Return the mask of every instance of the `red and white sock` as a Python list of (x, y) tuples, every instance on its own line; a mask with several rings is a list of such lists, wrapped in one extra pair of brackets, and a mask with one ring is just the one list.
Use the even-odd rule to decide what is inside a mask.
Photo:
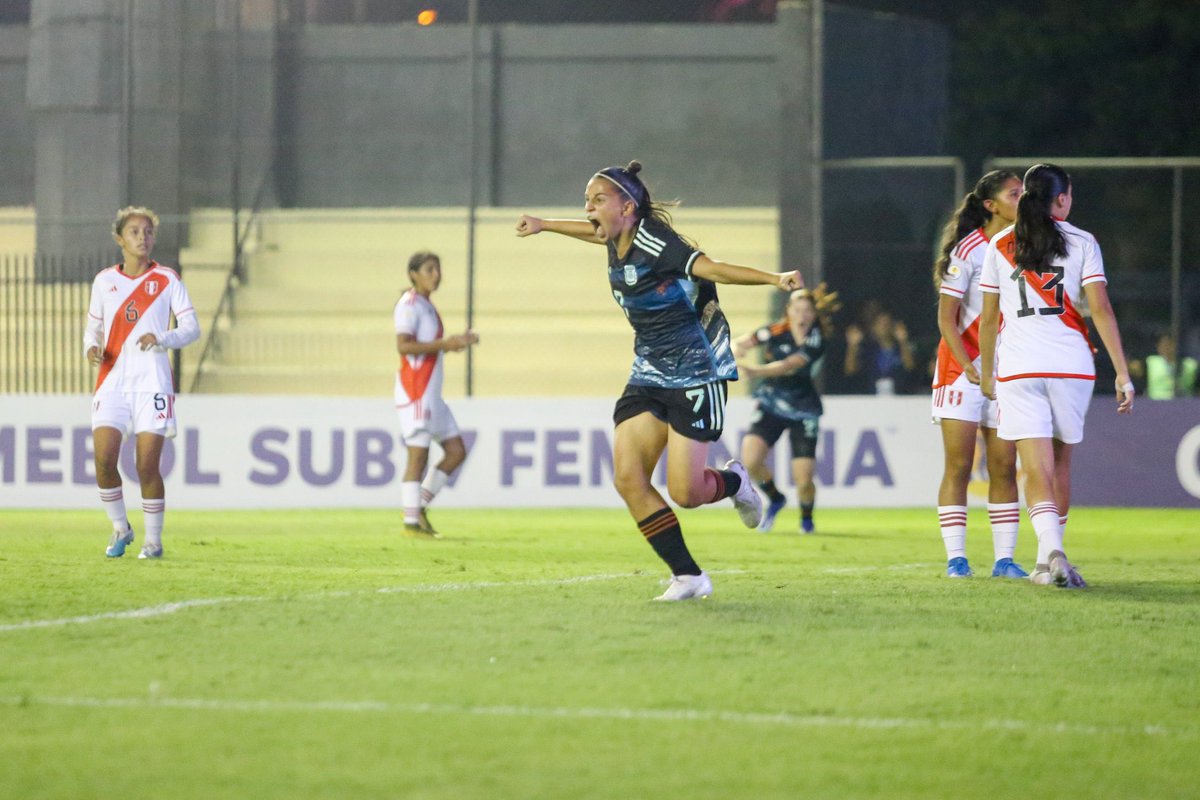
[(954, 558), (966, 556), (965, 546), (967, 521), (967, 505), (938, 505), (937, 509), (942, 536), (945, 546), (948, 560)]
[(144, 516), (145, 544), (157, 546), (161, 546), (161, 537), (164, 525), (165, 507), (165, 498), (153, 499), (143, 498), (142, 505)]
[(1061, 551), (1063, 547), (1062, 536), (1062, 528), (1059, 521), (1060, 517), (1055, 503), (1051, 501), (1044, 501), (1028, 508), (1028, 514), (1038, 539), (1038, 549), (1037, 564), (1045, 564), (1049, 563), (1049, 554), (1056, 550)]
[(99, 495), (105, 511), (113, 526), (114, 531), (123, 532), (129, 528), (127, 513), (123, 497), (123, 490), (121, 486), (110, 488), (99, 488)]
[(421, 501), (421, 485), (419, 481), (406, 481), (401, 483), (401, 497), (404, 513), (404, 520), (406, 524), (418, 524), (420, 519)]
[(435, 467), (426, 477), (421, 486), (421, 502), (422, 506), (429, 506), (436, 496), (447, 483), (450, 476)]
[(1018, 502), (1010, 503), (988, 503), (988, 511), (993, 537), (995, 560), (998, 561), (1005, 558), (1013, 558), (1018, 536), (1020, 516), (1020, 506)]

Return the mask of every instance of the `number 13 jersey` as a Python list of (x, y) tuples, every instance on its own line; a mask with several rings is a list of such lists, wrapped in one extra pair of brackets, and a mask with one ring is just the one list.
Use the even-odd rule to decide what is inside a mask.
[(1067, 253), (1065, 257), (1055, 258), (1047, 272), (1018, 269), (1016, 265), (1014, 227), (1010, 226), (992, 238), (985, 256), (980, 284), (981, 292), (999, 294), (1002, 318), (997, 355), (997, 381), (1034, 377), (1095, 379), (1094, 353), (1083, 317), (1079, 310), (1084, 285), (1106, 281), (1100, 249), (1093, 235), (1059, 219), (1056, 225), (1065, 238)]

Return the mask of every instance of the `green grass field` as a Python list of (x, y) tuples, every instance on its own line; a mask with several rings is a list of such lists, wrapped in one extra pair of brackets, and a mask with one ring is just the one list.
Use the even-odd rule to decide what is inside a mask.
[[(164, 561), (106, 560), (103, 512), (0, 512), (0, 797), (9, 798), (666, 798), (1197, 797), (1200, 781), (1200, 511), (1072, 509), (1067, 550), (1093, 588), (1079, 593), (991, 579), (947, 580), (934, 511), (818, 511), (819, 536), (746, 532), (731, 507), (679, 513), (692, 550), (717, 584), (708, 601), (652, 603), (665, 572), (623, 512), (586, 510), (442, 511), (434, 515), (445, 541), (403, 539), (394, 512), (169, 512)], [(991, 550), (982, 512), (972, 511), (969, 548), (977, 574), (990, 572)], [(1018, 556), (1029, 567), (1033, 536), (1025, 522)]]

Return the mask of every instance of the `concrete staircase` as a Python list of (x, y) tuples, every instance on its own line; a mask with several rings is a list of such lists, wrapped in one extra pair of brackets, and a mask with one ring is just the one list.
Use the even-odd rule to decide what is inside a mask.
[[(415, 250), (431, 249), (442, 257), (443, 281), (434, 299), (449, 334), (466, 328), (466, 211), (460, 208), (417, 209), (273, 210), (259, 216), (244, 282), (237, 290), (232, 324), (222, 328), (197, 384), (201, 392), (390, 396), (397, 361), (392, 315), (393, 305), (407, 285), (406, 260)], [(519, 212), (509, 209), (482, 209), (477, 216), (474, 329), (482, 336), (472, 355), (473, 393), (478, 396), (616, 396), (624, 385), (632, 355), (632, 333), (607, 289), (604, 249), (550, 234), (519, 240), (512, 231)], [(777, 260), (777, 219), (773, 209), (699, 210), (677, 213), (676, 223), (720, 259), (775, 269)], [(222, 256), (229, 258), (228, 212), (194, 213), (192, 243), (185, 266), (189, 289), (211, 261), (216, 275)], [(722, 305), (738, 333), (764, 322), (770, 291), (750, 287), (723, 287)], [(466, 355), (446, 354), (446, 396), (465, 394)], [(539, 215), (580, 217), (579, 209), (541, 210)]]

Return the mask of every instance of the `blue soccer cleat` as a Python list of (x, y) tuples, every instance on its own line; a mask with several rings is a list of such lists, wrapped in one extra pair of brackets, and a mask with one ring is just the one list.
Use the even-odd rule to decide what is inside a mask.
[(786, 506), (786, 497), (780, 497), (779, 499), (770, 501), (757, 528), (758, 532), (766, 533), (772, 530), (776, 516)]
[(802, 518), (801, 523), (801, 532), (804, 534), (810, 534), (814, 533), (815, 529), (814, 521), (810, 518), (806, 519)]
[(1016, 579), (1023, 579), (1028, 577), (1028, 573), (1018, 564), (1014, 562), (1012, 558), (1005, 557), (996, 561), (992, 573), (992, 577), (998, 577)]
[(133, 542), (134, 537), (134, 533), (131, 526), (127, 526), (126, 531), (114, 531), (105, 552), (106, 557), (113, 558), (119, 558), (123, 556), (127, 546)]
[(955, 557), (948, 561), (946, 572), (946, 576), (952, 578), (963, 578), (972, 577), (973, 573), (965, 557)]

